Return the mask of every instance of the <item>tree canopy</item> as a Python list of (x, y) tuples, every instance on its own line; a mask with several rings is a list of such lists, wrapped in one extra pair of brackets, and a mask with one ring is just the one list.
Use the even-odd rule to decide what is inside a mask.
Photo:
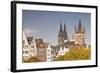
[(65, 55), (57, 57), (56, 61), (57, 60), (58, 61), (71, 60), (84, 60), (92, 58), (91, 57), (91, 49), (89, 48), (81, 48), (79, 49), (73, 48), (71, 51), (66, 53)]

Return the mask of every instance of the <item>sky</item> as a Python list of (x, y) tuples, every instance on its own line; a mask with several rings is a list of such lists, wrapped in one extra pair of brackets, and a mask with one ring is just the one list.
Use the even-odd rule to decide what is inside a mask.
[(22, 13), (22, 24), (23, 32), (24, 30), (27, 34), (27, 36), (34, 36), (35, 38), (39, 37), (37, 38), (42, 38), (44, 42), (51, 43), (49, 44), (56, 45), (58, 42), (58, 33), (60, 28), (60, 24), (62, 23), (62, 27), (64, 27), (64, 23), (66, 24), (66, 28), (68, 37), (70, 39), (72, 39), (72, 35), (74, 34), (75, 26), (78, 26), (79, 22), (80, 19), (81, 21), (82, 26), (85, 26), (86, 36), (86, 43), (89, 44), (91, 43), (90, 39), (91, 41), (91, 15), (90, 13), (86, 13), (72, 12), (63, 12), (49, 11), (45, 11), (29, 10), (23, 10)]

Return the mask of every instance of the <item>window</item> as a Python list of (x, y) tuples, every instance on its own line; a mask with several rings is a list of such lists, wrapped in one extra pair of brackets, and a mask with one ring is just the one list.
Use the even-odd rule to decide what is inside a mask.
[(30, 50), (31, 53), (34, 53), (36, 51), (34, 50)]
[(23, 51), (23, 54), (28, 54), (28, 51)]
[(25, 44), (25, 40), (24, 41), (23, 39), (22, 44)]
[(35, 50), (32, 51), (35, 52)]
[(21, 52), (24, 54), (24, 51)]
[(51, 52), (51, 50), (48, 50), (48, 52)]
[(28, 48), (28, 45), (25, 45), (25, 48)]
[(32, 44), (34, 44), (34, 41), (32, 41)]
[(28, 47), (28, 45), (23, 45), (22, 47), (25, 49), (29, 48)]
[(27, 52), (29, 51), (25, 51), (25, 54), (29, 53)]
[(33, 44), (31, 47), (32, 48), (34, 48)]

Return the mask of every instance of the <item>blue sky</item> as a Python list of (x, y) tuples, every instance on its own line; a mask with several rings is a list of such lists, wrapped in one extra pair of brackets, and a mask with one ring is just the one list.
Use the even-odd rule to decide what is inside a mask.
[(44, 42), (47, 42), (53, 44), (57, 44), (58, 40), (58, 34), (60, 26), (60, 24), (61, 22), (63, 26), (65, 22), (67, 31), (68, 35), (68, 38), (71, 39), (73, 34), (74, 34), (74, 27), (77, 26), (78, 26), (79, 22), (80, 19), (83, 27), (84, 26), (85, 26), (86, 32), (86, 43), (90, 44), (91, 34), (91, 19), (90, 21), (91, 17), (91, 14), (89, 13), (81, 13), (77, 12), (79, 13), (73, 12), (62, 12), (48, 11), (44, 11), (28, 10), (23, 10), (22, 15), (22, 20), (23, 30), (27, 32), (29, 36), (30, 35), (34, 35), (32, 36), (37, 37), (43, 38)]

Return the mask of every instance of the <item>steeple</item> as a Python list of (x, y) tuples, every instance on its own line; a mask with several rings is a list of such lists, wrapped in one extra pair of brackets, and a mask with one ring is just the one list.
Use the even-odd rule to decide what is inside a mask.
[(75, 34), (77, 31), (77, 27), (75, 25)]
[(68, 37), (67, 36), (66, 25), (64, 22), (64, 40), (67, 40)]
[(78, 31), (78, 32), (82, 32), (82, 29), (81, 20), (79, 20)]
[(64, 22), (64, 32), (66, 32), (66, 24)]
[(74, 38), (75, 44), (83, 45), (85, 42), (85, 27), (82, 26), (81, 21), (80, 19), (79, 22), (78, 27), (75, 27), (75, 33)]
[(64, 31), (62, 29), (62, 23), (60, 23), (60, 32)]
[(60, 23), (60, 29), (58, 35), (58, 44), (60, 44), (64, 43), (65, 39), (66, 41), (68, 37), (67, 37), (66, 24), (64, 22), (64, 29), (62, 29), (62, 23)]

